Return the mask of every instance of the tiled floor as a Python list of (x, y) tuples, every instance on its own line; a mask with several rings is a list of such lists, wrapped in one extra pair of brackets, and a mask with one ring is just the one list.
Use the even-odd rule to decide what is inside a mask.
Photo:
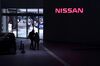
[[(17, 39), (17, 54), (15, 55), (0, 55), (0, 66), (64, 66), (64, 65), (51, 55), (46, 51), (43, 49), (42, 45), (41, 43), (40, 50), (30, 50), (29, 47), (30, 41), (28, 39)], [(20, 42), (22, 40), (25, 46), (25, 52), (23, 55), (19, 49), (20, 43)]]
[[(46, 48), (42, 45), (42, 41), (40, 41), (40, 50), (31, 50), (29, 49), (30, 41), (29, 39), (18, 39), (16, 40), (17, 46), (17, 54), (15, 55), (0, 55), (0, 66), (100, 66), (100, 45), (96, 45), (94, 44), (89, 46), (86, 44), (87, 45), (75, 44), (74, 44), (69, 43), (71, 44), (66, 43), (68, 44), (64, 43), (66, 44), (52, 43), (48, 43), (48, 46), (47, 44)], [(25, 52), (23, 55), (19, 49), (20, 45), (20, 41), (22, 41), (25, 46)]]
[(84, 44), (85, 45), (79, 44), (73, 44), (69, 43), (71, 44), (66, 43), (64, 44), (65, 43), (61, 44), (55, 43), (51, 43), (49, 44), (48, 42), (48, 49), (50, 50), (62, 59), (66, 62), (71, 66), (100, 66), (100, 45), (96, 46), (96, 44), (88, 46), (86, 43), (86, 45)]

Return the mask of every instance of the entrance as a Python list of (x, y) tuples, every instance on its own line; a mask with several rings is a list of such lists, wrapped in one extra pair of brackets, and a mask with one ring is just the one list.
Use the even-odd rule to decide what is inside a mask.
[[(34, 31), (39, 33), (40, 40), (41, 39), (43, 39), (43, 9), (14, 9), (16, 10), (13, 9), (3, 9), (2, 22), (3, 27), (2, 25), (3, 31), (1, 32), (9, 32), (14, 33), (15, 37), (16, 37), (20, 38), (18, 37), (23, 38), (27, 38), (27, 35), (28, 37), (30, 30), (31, 32), (33, 28), (34, 30)], [(6, 12), (4, 11), (6, 10)]]

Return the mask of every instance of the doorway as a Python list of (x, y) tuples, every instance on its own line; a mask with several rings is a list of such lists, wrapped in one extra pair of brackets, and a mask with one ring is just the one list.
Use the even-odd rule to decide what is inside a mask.
[(30, 31), (32, 31), (33, 28), (34, 30), (34, 31), (39, 33), (40, 40), (41, 39), (43, 39), (43, 22), (44, 24), (43, 17), (43, 8), (37, 8), (33, 9), (35, 8), (31, 9), (19, 9), (13, 8), (10, 8), (6, 9), (2, 9), (2, 30), (3, 28), (2, 32), (9, 32), (14, 33), (15, 37), (22, 38), (27, 38), (28, 35)]

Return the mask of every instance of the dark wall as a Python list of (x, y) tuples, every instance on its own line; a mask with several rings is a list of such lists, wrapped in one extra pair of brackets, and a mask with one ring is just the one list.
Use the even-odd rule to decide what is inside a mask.
[[(1, 31), (1, 5), (0, 6), (0, 33)], [(0, 0), (0, 5), (1, 3), (1, 1), (2, 0)]]
[[(44, 40), (47, 41), (65, 42), (99, 42), (100, 38), (100, 18), (99, 20), (100, 12), (99, 14), (100, 10), (100, 1), (98, 0), (93, 1), (95, 0), (52, 0), (46, 1), (46, 0), (44, 1), (45, 13), (45, 33)], [(83, 7), (85, 11), (84, 10), (84, 14), (55, 14), (55, 8), (57, 8), (58, 7)]]
[[(14, 7), (15, 9), (15, 7), (20, 8), (28, 8), (39, 7), (43, 7), (44, 5), (44, 40), (47, 41), (53, 41), (70, 42), (96, 42), (100, 40), (100, 21), (99, 17), (100, 13), (99, 14), (100, 10), (100, 4), (99, 0), (87, 0), (89, 1), (85, 0), (44, 0), (44, 3), (43, 0), (2, 0), (1, 2), (2, 8), (10, 8)], [(55, 15), (54, 10), (56, 7), (83, 7), (85, 9), (85, 13), (83, 14), (56, 14)]]
[(12, 8), (13, 6), (13, 8), (17, 7), (18, 8), (35, 8), (33, 7), (37, 8), (40, 7), (38, 8), (43, 7), (43, 0), (1, 0), (2, 5), (1, 3), (2, 7), (3, 8), (9, 8), (7, 7)]

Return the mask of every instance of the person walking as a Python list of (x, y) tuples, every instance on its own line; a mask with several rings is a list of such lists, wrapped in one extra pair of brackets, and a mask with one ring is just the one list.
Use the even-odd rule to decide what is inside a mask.
[(35, 45), (35, 49), (39, 50), (39, 42), (40, 38), (39, 40), (39, 34), (36, 32), (34, 36)]
[(32, 30), (29, 34), (28, 38), (31, 40), (30, 49), (35, 49), (33, 47), (34, 35), (34, 30)]

